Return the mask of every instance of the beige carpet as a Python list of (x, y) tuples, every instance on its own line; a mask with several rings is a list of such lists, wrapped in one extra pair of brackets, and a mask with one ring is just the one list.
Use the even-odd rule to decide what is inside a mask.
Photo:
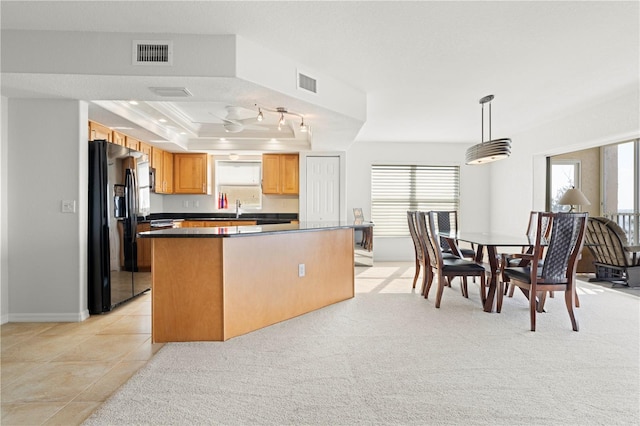
[(192, 424), (267, 425), (439, 425), (494, 424), (507, 425), (640, 425), (640, 298), (590, 283), (580, 283), (581, 308), (577, 309), (581, 332), (572, 332), (562, 297), (547, 300), (547, 312), (538, 316), (538, 332), (529, 332), (528, 304), (521, 293), (505, 301), (502, 314), (482, 312), (476, 285), (470, 285), (470, 299), (463, 299), (456, 281), (452, 289), (446, 289), (440, 309), (410, 290), (413, 270), (409, 265), (382, 265), (371, 268), (357, 268), (357, 294), (354, 299), (221, 343), (176, 343), (164, 345), (157, 355), (84, 423), (88, 425), (188, 425)]

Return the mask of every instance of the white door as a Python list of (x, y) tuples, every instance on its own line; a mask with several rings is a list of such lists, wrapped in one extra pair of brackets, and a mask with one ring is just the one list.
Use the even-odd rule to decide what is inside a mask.
[(340, 196), (339, 192), (340, 184), (340, 157), (336, 156), (308, 156), (306, 159), (306, 165), (307, 183), (306, 187), (307, 201), (307, 221), (312, 222), (316, 221), (331, 222), (338, 222), (340, 219)]

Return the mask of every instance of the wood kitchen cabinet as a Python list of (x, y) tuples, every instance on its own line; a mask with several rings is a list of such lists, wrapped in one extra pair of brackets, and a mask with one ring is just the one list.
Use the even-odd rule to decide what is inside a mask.
[(299, 154), (264, 154), (262, 158), (262, 190), (263, 194), (299, 194)]
[[(151, 240), (144, 238), (139, 238), (136, 240), (137, 248), (137, 265), (139, 271), (151, 271)], [(151, 230), (150, 223), (139, 223), (137, 226), (137, 231), (138, 233)]]
[(129, 136), (126, 136), (125, 141), (125, 146), (130, 149), (137, 151), (139, 150), (139, 140), (136, 139)]
[(115, 131), (113, 131), (112, 136), (112, 142), (118, 145), (125, 146), (126, 146), (126, 136), (123, 134), (119, 132)]
[(155, 169), (155, 183), (154, 192), (161, 194), (169, 194), (173, 193), (173, 154), (167, 152), (155, 147), (151, 147), (151, 167)]
[(163, 169), (164, 189), (163, 193), (168, 194), (172, 194), (174, 191), (174, 154), (173, 154), (164, 150), (163, 155)]
[(151, 153), (152, 149), (151, 145), (148, 144), (141, 141), (139, 141), (138, 146), (138, 151), (142, 152), (142, 153), (147, 155), (148, 160), (151, 161), (151, 157), (152, 155)]
[(106, 140), (113, 143), (112, 137), (112, 133), (113, 133), (111, 129), (98, 123), (93, 121), (89, 121), (89, 140)]
[(208, 154), (192, 154), (176, 153), (174, 156), (174, 168), (173, 172), (174, 180), (174, 193), (179, 194), (211, 194), (210, 175), (210, 162)]

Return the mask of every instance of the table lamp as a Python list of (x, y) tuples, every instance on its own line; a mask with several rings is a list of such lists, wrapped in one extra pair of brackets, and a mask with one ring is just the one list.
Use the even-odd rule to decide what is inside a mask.
[(559, 205), (571, 205), (570, 212), (574, 211), (574, 206), (588, 206), (591, 204), (584, 194), (578, 189), (572, 187), (565, 192), (558, 202)]

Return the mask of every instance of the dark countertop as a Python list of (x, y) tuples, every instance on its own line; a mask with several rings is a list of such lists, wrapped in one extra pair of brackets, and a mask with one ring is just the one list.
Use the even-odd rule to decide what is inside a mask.
[(154, 213), (144, 218), (140, 218), (137, 223), (149, 223), (155, 221), (184, 220), (217, 221), (225, 221), (229, 220), (240, 221), (256, 221), (258, 225), (269, 224), (288, 223), (293, 220), (298, 220), (298, 213), (242, 213), (237, 219), (235, 213), (215, 213), (209, 212), (207, 213)]
[(305, 223), (269, 224), (263, 225), (219, 227), (195, 228), (173, 228), (142, 232), (138, 234), (140, 238), (218, 238), (244, 236), (272, 234), (280, 233), (303, 232), (329, 230), (335, 229), (354, 228), (353, 223), (323, 222), (307, 222)]

